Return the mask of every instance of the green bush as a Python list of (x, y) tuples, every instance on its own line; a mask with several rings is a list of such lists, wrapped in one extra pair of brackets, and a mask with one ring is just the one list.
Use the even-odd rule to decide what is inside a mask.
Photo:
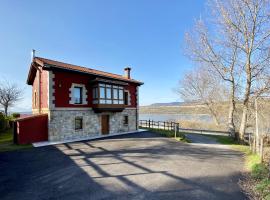
[(268, 177), (268, 172), (269, 174), (267, 166), (263, 164), (255, 164), (252, 168), (251, 176), (255, 179), (257, 180), (261, 180), (267, 177)]
[(20, 113), (13, 113), (12, 115), (13, 119), (14, 117), (15, 119), (20, 117)]

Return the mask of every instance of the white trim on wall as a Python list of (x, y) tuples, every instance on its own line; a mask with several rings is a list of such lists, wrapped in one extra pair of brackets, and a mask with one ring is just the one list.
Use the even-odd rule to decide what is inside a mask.
[(131, 103), (131, 98), (130, 91), (128, 90), (123, 91), (128, 93), (128, 104), (130, 107)]
[(48, 71), (48, 86), (47, 84), (48, 88), (48, 107), (49, 109), (53, 109), (55, 106), (54, 102), (55, 100), (55, 95), (54, 97), (55, 91), (54, 87), (55, 85), (54, 80), (55, 76), (53, 72), (52, 71)]
[[(82, 84), (72, 83), (71, 89), (70, 87), (69, 90), (69, 98), (70, 96), (69, 104), (76, 105), (86, 105), (88, 104), (87, 97), (87, 90), (84, 84)], [(73, 97), (73, 92), (74, 87), (81, 87), (82, 89), (82, 104), (75, 104), (75, 101)]]

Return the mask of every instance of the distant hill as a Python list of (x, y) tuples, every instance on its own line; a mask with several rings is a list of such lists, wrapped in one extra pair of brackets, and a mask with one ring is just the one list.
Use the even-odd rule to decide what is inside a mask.
[(164, 114), (207, 114), (208, 112), (207, 108), (205, 106), (198, 102), (170, 102), (166, 103), (154, 103), (150, 105), (146, 106), (140, 106), (140, 114), (155, 114), (153, 113), (159, 114), (157, 113)]
[(183, 102), (171, 102), (167, 103), (155, 103), (148, 105), (153, 107), (158, 106), (179, 106), (183, 104)]

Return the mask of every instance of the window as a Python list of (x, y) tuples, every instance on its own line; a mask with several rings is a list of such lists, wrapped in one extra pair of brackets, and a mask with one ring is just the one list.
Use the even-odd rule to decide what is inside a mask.
[(124, 104), (127, 105), (129, 104), (129, 93), (127, 92), (125, 92), (124, 99)]
[(82, 87), (74, 87), (73, 92), (74, 103), (77, 104), (82, 104)]
[(124, 116), (124, 125), (128, 125), (128, 116)]
[(101, 83), (99, 84), (93, 88), (93, 103), (96, 104), (124, 104), (123, 97), (123, 87), (121, 86), (112, 85), (108, 84), (101, 84)]
[(79, 130), (83, 129), (83, 118), (81, 117), (75, 117), (75, 130)]

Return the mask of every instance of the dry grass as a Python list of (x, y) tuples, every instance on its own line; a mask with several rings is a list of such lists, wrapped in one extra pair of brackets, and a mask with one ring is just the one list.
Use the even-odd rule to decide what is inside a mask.
[(222, 124), (222, 125), (217, 126), (216, 124), (212, 122), (208, 122), (208, 123), (203, 121), (189, 120), (181, 120), (180, 122), (179, 120), (180, 126), (181, 128), (194, 129), (212, 130), (215, 131), (226, 131), (226, 126)]

